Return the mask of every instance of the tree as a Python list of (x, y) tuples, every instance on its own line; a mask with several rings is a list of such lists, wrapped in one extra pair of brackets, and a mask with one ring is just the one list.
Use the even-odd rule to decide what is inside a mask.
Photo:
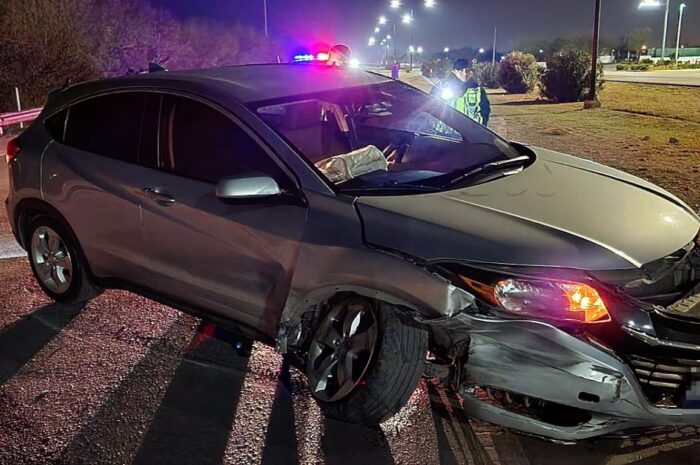
[(498, 73), (498, 80), (501, 86), (509, 93), (526, 93), (532, 91), (538, 83), (539, 75), (539, 71), (535, 57), (531, 54), (515, 51), (506, 56), (500, 66)]
[[(558, 102), (573, 102), (583, 100), (589, 92), (590, 87), (591, 55), (587, 52), (574, 49), (566, 49), (553, 55), (547, 62), (547, 68), (542, 76), (540, 93), (545, 97)], [(603, 88), (603, 68), (601, 64), (598, 69), (597, 84), (599, 91)]]
[(618, 50), (623, 51), (633, 51), (635, 52), (641, 50), (643, 46), (650, 43), (653, 35), (653, 30), (648, 27), (642, 28), (635, 28), (619, 39)]
[[(20, 89), (23, 106), (27, 108), (42, 105), (48, 93), (55, 88), (60, 87), (68, 80), (79, 81), (96, 75), (94, 63), (87, 51), (85, 34), (76, 18), (79, 10), (77, 0), (66, 0), (59, 2), (48, 0), (5, 0), (0, 18), (0, 61), (3, 65), (0, 75), (0, 86), (3, 90), (2, 94), (7, 96), (8, 90), (16, 86)], [(6, 112), (15, 109), (11, 102), (0, 102)]]

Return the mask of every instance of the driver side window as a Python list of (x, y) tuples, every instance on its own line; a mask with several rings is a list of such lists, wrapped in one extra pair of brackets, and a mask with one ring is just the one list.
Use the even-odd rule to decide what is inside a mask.
[(241, 128), (226, 116), (214, 108), (195, 100), (178, 96), (167, 96), (164, 100), (162, 116), (161, 153), (163, 169), (181, 176), (210, 183), (216, 183), (223, 178), (253, 172), (261, 172), (279, 179), (281, 171), (264, 150)]

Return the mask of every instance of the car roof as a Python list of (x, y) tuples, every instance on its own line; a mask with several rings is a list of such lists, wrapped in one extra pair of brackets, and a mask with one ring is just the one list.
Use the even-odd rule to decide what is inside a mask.
[(385, 76), (357, 69), (349, 69), (317, 64), (258, 64), (221, 67), (217, 68), (176, 71), (160, 71), (99, 80), (74, 85), (51, 96), (49, 105), (55, 108), (88, 95), (133, 87), (172, 88), (202, 92), (209, 88), (243, 103), (277, 99), (293, 96), (389, 82), (393, 80)]

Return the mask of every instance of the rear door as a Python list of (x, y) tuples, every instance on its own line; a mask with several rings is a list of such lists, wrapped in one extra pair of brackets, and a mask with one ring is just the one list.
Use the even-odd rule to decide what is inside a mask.
[(166, 295), (204, 309), (210, 310), (265, 331), (273, 331), (277, 323), (280, 308), (286, 300), (306, 218), (306, 209), (300, 197), (284, 196), (263, 200), (223, 201), (215, 196), (215, 185), (221, 178), (258, 171), (272, 176), (284, 190), (297, 191), (292, 180), (254, 136), (221, 110), (207, 103), (183, 96), (164, 96), (160, 124), (160, 170), (149, 175), (148, 182), (141, 184), (143, 204), (143, 222), (151, 274), (147, 277), (149, 287)]
[(46, 125), (55, 140), (44, 151), (42, 163), (42, 191), (44, 198), (61, 212), (74, 230), (86, 255), (94, 274), (101, 277), (113, 277), (132, 280), (144, 272), (142, 259), (143, 241), (140, 219), (140, 195), (142, 164), (154, 163), (155, 155), (153, 144), (147, 148), (142, 137), (142, 130), (149, 103), (149, 94), (142, 92), (118, 92), (86, 99), (73, 105), (48, 119)]

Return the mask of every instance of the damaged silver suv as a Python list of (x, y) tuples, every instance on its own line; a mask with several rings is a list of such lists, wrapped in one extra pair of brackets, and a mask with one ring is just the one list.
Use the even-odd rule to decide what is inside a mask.
[(54, 93), (37, 121), (7, 147), (12, 189), (6, 206), (17, 240), (27, 251), (35, 277), (48, 295), (60, 302), (85, 301), (105, 287), (122, 287), (220, 322), (277, 346), (307, 373), (311, 392), (327, 415), (350, 422), (379, 423), (400, 410), (423, 374), (438, 376), (461, 395), (471, 416), (520, 431), (561, 441), (700, 423), (700, 218), (675, 196), (641, 179), (586, 160), (506, 141), (420, 90), (373, 73), (314, 66), (259, 65), (184, 72), (160, 72), (75, 85)]

